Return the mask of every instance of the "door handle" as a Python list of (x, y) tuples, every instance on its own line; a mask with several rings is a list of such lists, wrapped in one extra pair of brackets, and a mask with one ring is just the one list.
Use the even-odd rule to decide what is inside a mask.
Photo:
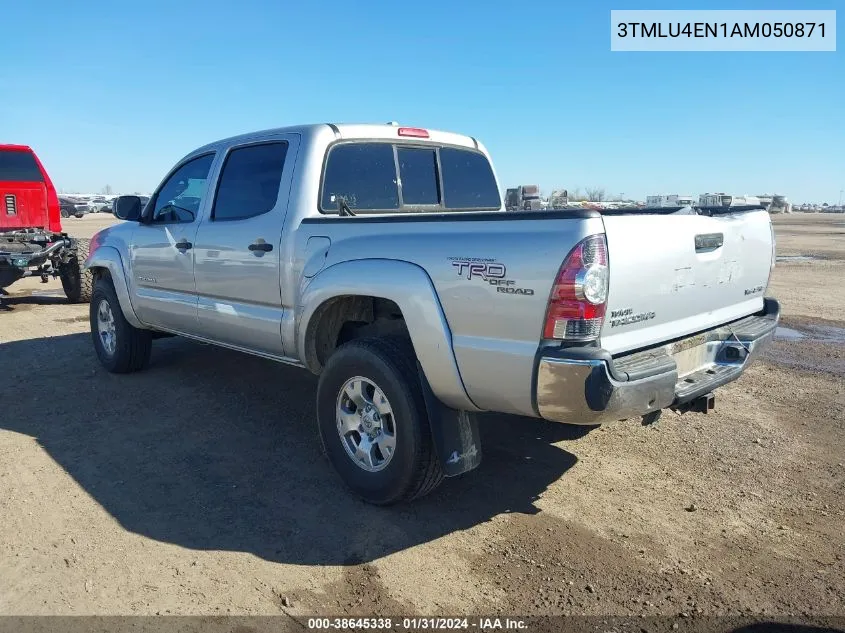
[(255, 252), (269, 252), (273, 250), (273, 245), (264, 241), (263, 239), (259, 238), (253, 243), (249, 245), (248, 250)]
[(183, 251), (188, 250), (192, 248), (192, 243), (183, 238), (174, 245), (178, 250)]

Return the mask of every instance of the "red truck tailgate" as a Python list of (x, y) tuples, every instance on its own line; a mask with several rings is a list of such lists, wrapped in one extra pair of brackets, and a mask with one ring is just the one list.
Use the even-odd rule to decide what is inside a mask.
[(29, 228), (40, 227), (47, 228), (48, 217), (47, 192), (44, 183), (38, 182), (6, 182), (0, 181), (0, 226), (4, 229)]
[(60, 208), (56, 190), (38, 158), (30, 147), (22, 145), (0, 145), (0, 231), (6, 231), (27, 228), (40, 228), (55, 232), (61, 232)]

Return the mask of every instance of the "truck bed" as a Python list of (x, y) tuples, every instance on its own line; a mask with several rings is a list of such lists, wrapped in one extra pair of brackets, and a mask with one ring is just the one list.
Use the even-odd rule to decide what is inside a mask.
[[(607, 314), (601, 336), (596, 344), (618, 355), (744, 317), (760, 310), (770, 268), (772, 243), (768, 214), (761, 211), (714, 216), (671, 214), (604, 215), (594, 210), (570, 209), (538, 212), (438, 213), (394, 216), (384, 215), (350, 217), (324, 216), (303, 219), (302, 245), (311, 236), (323, 236), (331, 240), (325, 266), (359, 258), (364, 251), (370, 257), (408, 261), (424, 269), (435, 287), (449, 327), (453, 349), (467, 394), (479, 408), (529, 415), (534, 411), (532, 384), (538, 347), (543, 345), (543, 324), (550, 293), (560, 266), (574, 245), (587, 236), (607, 233), (610, 279)], [(722, 234), (723, 246), (696, 253), (695, 235)]]

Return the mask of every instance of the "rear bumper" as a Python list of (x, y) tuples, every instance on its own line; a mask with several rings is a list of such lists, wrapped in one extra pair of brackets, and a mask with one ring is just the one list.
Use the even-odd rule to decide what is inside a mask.
[(654, 348), (625, 356), (614, 357), (600, 348), (568, 348), (544, 351), (538, 363), (536, 390), (537, 411), (544, 419), (565, 423), (594, 425), (647, 414), (667, 407), (680, 406), (738, 378), (758, 354), (771, 342), (780, 317), (780, 306), (776, 300), (766, 298), (762, 312), (723, 326)]
[(56, 253), (61, 254), (63, 249), (71, 247), (72, 243), (71, 239), (63, 237), (54, 241), (46, 247), (34, 252), (23, 252), (5, 251), (0, 248), (0, 265), (7, 267), (16, 268), (24, 270), (35, 266), (39, 266), (56, 255)]
[(38, 265), (46, 260), (46, 256), (44, 256), (40, 253), (17, 253), (0, 251), (0, 265), (15, 268), (25, 269), (31, 266)]

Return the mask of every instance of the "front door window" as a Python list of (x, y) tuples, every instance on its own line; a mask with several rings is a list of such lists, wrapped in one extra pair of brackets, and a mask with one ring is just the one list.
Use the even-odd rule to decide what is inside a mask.
[(206, 192), (206, 186), (214, 155), (208, 154), (188, 161), (178, 168), (163, 185), (155, 196), (155, 201), (152, 212), (152, 223), (192, 223), (198, 216), (201, 204)]

